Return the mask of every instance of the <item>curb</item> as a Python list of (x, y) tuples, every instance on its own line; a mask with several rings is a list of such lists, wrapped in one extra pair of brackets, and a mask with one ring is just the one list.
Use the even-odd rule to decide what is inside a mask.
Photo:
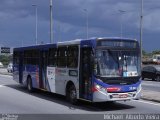
[(155, 102), (160, 103), (160, 100), (153, 99), (145, 98), (141, 97), (142, 100), (145, 100)]
[(154, 102), (160, 103), (160, 96), (158, 96), (159, 94), (159, 92), (157, 91), (146, 90), (142, 90), (142, 94), (141, 99), (149, 101), (153, 101)]

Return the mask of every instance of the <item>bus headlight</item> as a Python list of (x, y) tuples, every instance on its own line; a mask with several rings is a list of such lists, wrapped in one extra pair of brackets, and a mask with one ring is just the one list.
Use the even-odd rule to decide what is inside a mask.
[(101, 88), (99, 84), (98, 86), (96, 83), (95, 87), (98, 89), (100, 89)]
[(98, 90), (103, 91), (105, 91), (105, 88), (97, 84), (95, 84), (95, 88)]

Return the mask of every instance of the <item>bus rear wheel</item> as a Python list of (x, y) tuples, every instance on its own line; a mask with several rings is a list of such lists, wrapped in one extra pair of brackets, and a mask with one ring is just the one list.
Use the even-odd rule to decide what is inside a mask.
[(32, 86), (32, 80), (29, 76), (27, 79), (27, 88), (29, 92), (33, 92), (34, 90)]
[(67, 90), (67, 99), (70, 103), (75, 104), (77, 104), (77, 93), (74, 85), (71, 85)]

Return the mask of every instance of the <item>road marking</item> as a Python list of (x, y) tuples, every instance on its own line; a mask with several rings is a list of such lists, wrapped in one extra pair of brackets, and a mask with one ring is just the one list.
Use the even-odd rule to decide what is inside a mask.
[(160, 104), (159, 103), (155, 103), (146, 101), (140, 100), (135, 100), (133, 101), (144, 103), (154, 105), (156, 106), (160, 106)]

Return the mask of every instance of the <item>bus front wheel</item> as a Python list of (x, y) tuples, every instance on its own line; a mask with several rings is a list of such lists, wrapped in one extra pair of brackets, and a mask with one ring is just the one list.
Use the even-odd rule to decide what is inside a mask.
[(74, 85), (70, 85), (72, 86), (68, 87), (67, 92), (67, 99), (70, 103), (75, 104), (77, 104), (77, 93)]
[(32, 80), (29, 76), (27, 79), (27, 88), (29, 92), (33, 92), (32, 81)]

